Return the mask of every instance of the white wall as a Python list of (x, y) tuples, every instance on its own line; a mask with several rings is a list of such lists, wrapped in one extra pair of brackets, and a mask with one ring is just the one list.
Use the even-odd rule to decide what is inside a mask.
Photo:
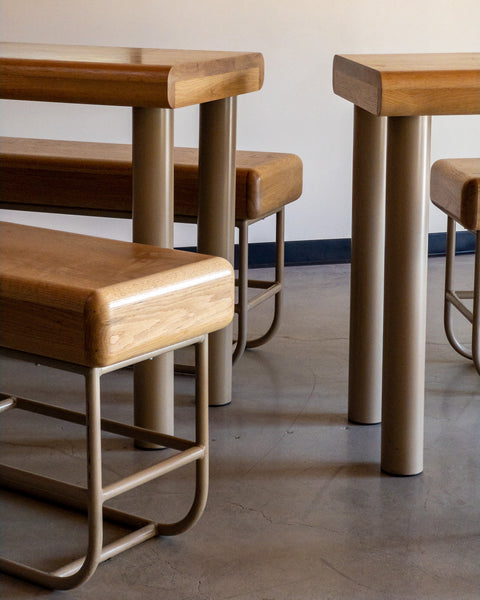
[[(304, 196), (287, 210), (287, 235), (288, 240), (341, 238), (350, 236), (352, 106), (333, 94), (331, 87), (331, 66), (334, 53), (441, 52), (479, 51), (480, 37), (480, 2), (475, 0), (269, 0), (106, 0), (0, 0), (0, 37), (7, 41), (260, 51), (264, 54), (266, 67), (265, 82), (262, 91), (239, 98), (238, 148), (299, 153), (304, 162)], [(1, 101), (0, 131), (2, 135), (126, 142), (130, 141), (130, 111), (124, 108), (60, 105)], [(433, 121), (432, 161), (443, 156), (479, 156), (480, 117), (439, 117)], [(8, 211), (2, 217), (129, 239), (130, 223), (126, 221), (15, 213)], [(197, 108), (176, 111), (175, 138), (178, 145), (195, 145), (197, 141)], [(260, 223), (252, 233), (252, 242), (271, 239), (273, 223)], [(176, 245), (193, 244), (193, 230), (185, 225), (176, 228)], [(445, 231), (444, 218), (432, 207), (430, 231)]]

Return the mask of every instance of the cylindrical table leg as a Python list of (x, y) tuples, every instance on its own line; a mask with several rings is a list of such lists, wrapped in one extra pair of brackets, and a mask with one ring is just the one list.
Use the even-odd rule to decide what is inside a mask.
[(388, 120), (386, 206), (385, 290), (382, 419), (382, 470), (393, 475), (413, 475), (423, 472), (423, 439), (425, 372), (426, 311), (430, 145), (430, 117), (393, 117)]
[[(173, 186), (174, 145), (173, 130), (173, 110), (153, 108), (133, 108), (132, 162), (133, 178), (133, 241), (165, 247), (173, 248), (173, 223), (174, 219)], [(134, 421), (136, 425), (173, 435), (174, 389), (174, 366), (173, 353), (169, 353), (134, 366)], [(144, 448), (159, 448), (159, 446), (146, 442), (137, 442), (137, 446)]]
[[(236, 97), (201, 104), (200, 110), (198, 238), (198, 252), (224, 257), (233, 264), (234, 242), (235, 188), (236, 177), (235, 164), (236, 134)], [(209, 335), (209, 405), (223, 405), (231, 402), (232, 386), (232, 325)]]
[(348, 417), (350, 421), (362, 424), (378, 424), (381, 419), (383, 309), (385, 206), (385, 149), (386, 119), (375, 116), (355, 106), (354, 119), (354, 136), (352, 210), (352, 240), (350, 318), (349, 373), (349, 402)]

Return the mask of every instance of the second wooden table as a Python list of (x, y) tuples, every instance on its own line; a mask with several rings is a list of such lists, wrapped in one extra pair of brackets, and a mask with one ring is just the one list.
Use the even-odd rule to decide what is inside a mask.
[(414, 475), (423, 471), (423, 442), (427, 256), (430, 155), (430, 115), (480, 114), (480, 54), (453, 54), (350, 55), (335, 57), (333, 68), (333, 85), (335, 93), (355, 104), (354, 135), (351, 308), (350, 330), (349, 419), (364, 424), (382, 422), (382, 470), (394, 475)]

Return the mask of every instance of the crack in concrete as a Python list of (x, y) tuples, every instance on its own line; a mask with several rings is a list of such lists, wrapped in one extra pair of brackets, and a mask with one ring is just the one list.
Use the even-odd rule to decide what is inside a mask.
[(271, 524), (275, 524), (275, 522), (269, 517), (260, 509), (256, 509), (252, 507), (245, 506), (239, 503), (233, 502), (229, 502), (231, 505), (240, 507), (243, 510), (261, 514), (261, 516)]
[(313, 530), (326, 531), (324, 532), (340, 534), (342, 531), (333, 529), (320, 525), (315, 525), (303, 522), (294, 522), (282, 520), (275, 520), (267, 515), (265, 513), (263, 510), (250, 507), (244, 505), (240, 503), (234, 502), (229, 502), (232, 506), (236, 506), (246, 511), (258, 513), (266, 520), (273, 525), (281, 525), (289, 527), (301, 527)]
[(325, 559), (321, 557), (318, 559), (326, 566), (338, 574), (343, 578), (351, 582), (357, 586), (367, 589), (371, 591), (378, 591), (370, 586), (363, 584), (349, 576)]
[(277, 443), (276, 443), (271, 447), (246, 471), (245, 475), (249, 474), (269, 456), (282, 442), (286, 436), (293, 432), (293, 428), (296, 423), (305, 411), (309, 403), (312, 398), (317, 385), (317, 378), (312, 368), (308, 368), (313, 377), (313, 381), (311, 389), (303, 405), (293, 420), (283, 433)]
[(276, 338), (279, 339), (289, 340), (303, 342), (317, 342), (340, 341), (348, 341), (348, 337), (341, 336), (337, 337), (313, 337), (315, 338), (303, 337), (305, 338), (300, 337), (285, 335), (279, 335), (277, 334)]

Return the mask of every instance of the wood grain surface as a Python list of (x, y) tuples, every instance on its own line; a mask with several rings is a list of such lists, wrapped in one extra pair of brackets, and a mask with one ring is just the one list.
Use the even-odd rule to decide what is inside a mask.
[(0, 342), (3, 346), (89, 366), (103, 366), (222, 328), (233, 319), (234, 279), (232, 266), (224, 259), (192, 253), (8, 223), (0, 223)]
[[(0, 206), (26, 210), (52, 211), (130, 217), (132, 210), (132, 184), (131, 145), (121, 144), (79, 142), (2, 137), (0, 141)], [(246, 151), (236, 151), (236, 219), (256, 219), (299, 198), (302, 191), (302, 160), (295, 154)], [(198, 210), (198, 150), (191, 148), (177, 148), (175, 149), (174, 184), (175, 212), (177, 217), (196, 217)]]
[(398, 54), (338, 55), (334, 57), (333, 72), (333, 88), (335, 93), (367, 111), (378, 116), (397, 116), (475, 114), (480, 114), (480, 53), (454, 53), (452, 54)]
[(175, 108), (212, 101), (259, 90), (263, 84), (264, 64), (262, 55), (257, 52), (236, 52), (102, 47), (47, 44), (5, 43), (0, 44), (0, 77), (2, 82), (0, 93), (2, 98), (60, 102), (117, 105), (141, 107)]
[(460, 159), (442, 159), (435, 162), (431, 171), (431, 198), (433, 203), (453, 218), (465, 228), (473, 231), (480, 230), (480, 158), (470, 158)]

